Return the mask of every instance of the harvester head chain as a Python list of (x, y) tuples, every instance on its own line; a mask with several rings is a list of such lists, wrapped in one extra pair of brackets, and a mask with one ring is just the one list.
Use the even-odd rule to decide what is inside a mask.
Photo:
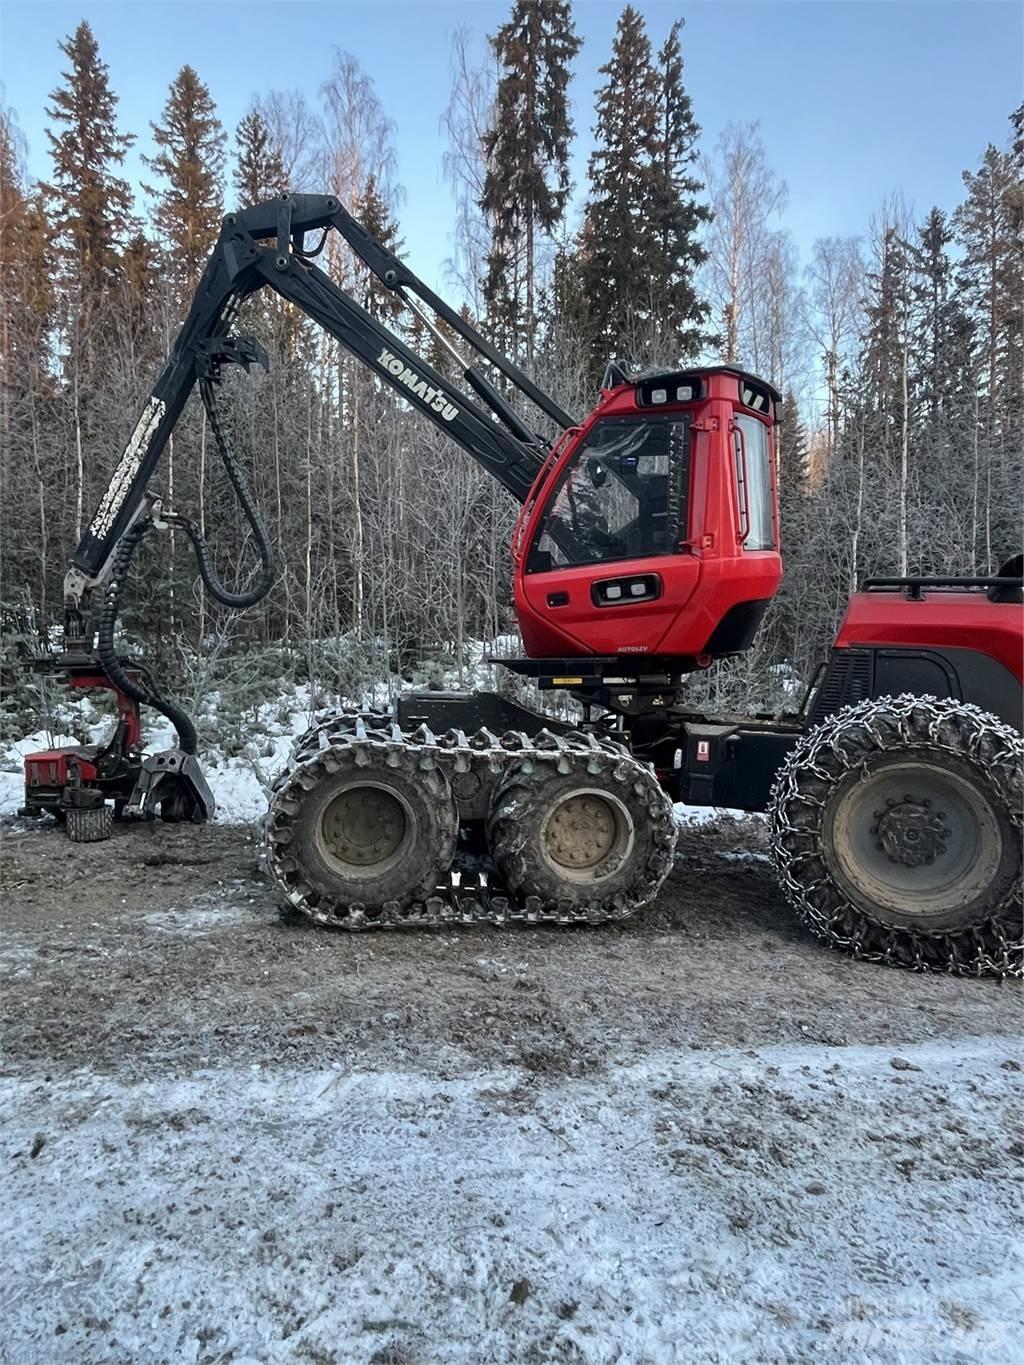
[(1022, 778), (1024, 743), (1019, 733), (975, 705), (948, 699), (902, 694), (847, 706), (810, 731), (778, 771), (769, 801), (772, 829), (771, 858), (783, 891), (801, 919), (821, 940), (860, 959), (922, 971), (940, 971), (963, 976), (1024, 977), (1024, 932), (1017, 887), (1017, 905), (997, 907), (990, 919), (967, 930), (953, 931), (923, 927), (896, 930), (840, 896), (823, 863), (815, 812), (826, 804), (813, 786), (830, 787), (842, 773), (859, 770), (866, 775), (866, 760), (905, 742), (975, 760), (985, 771), (998, 798), (1005, 802), (1018, 833), (1024, 825)]
[(290, 853), (291, 825), (303, 797), (337, 762), (338, 750), (363, 750), (363, 756), (388, 762), (387, 750), (414, 754), (417, 769), (439, 768), (448, 775), (476, 769), (491, 782), (514, 762), (532, 761), (560, 772), (594, 772), (597, 762), (619, 773), (624, 766), (636, 768), (638, 776), (649, 768), (616, 740), (581, 732), (557, 735), (545, 730), (533, 737), (514, 730), (498, 736), (483, 728), (470, 735), (454, 729), (437, 736), (424, 725), (405, 734), (390, 713), (352, 710), (338, 709), (318, 719), (294, 744), (290, 760), (273, 784), (270, 807), (264, 826), (263, 848), (268, 869), (291, 907), (318, 925), (355, 931), (401, 927), (433, 928), (468, 923), (504, 924), (521, 923), (595, 924), (628, 918), (640, 907), (631, 901), (611, 909), (565, 899), (544, 905), (536, 895), (518, 901), (490, 867), (453, 865), (433, 894), (406, 907), (393, 900), (372, 911), (362, 904), (329, 903), (306, 884)]

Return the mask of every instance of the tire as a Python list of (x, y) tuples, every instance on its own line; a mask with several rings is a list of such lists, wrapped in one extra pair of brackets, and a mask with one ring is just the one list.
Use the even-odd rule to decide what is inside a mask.
[(113, 813), (111, 807), (105, 803), (92, 808), (76, 807), (68, 807), (66, 811), (66, 827), (70, 841), (78, 843), (87, 843), (104, 841), (111, 837), (113, 825)]
[(555, 765), (531, 758), (519, 760), (495, 790), (487, 825), (490, 853), (502, 877), (516, 898), (536, 896), (546, 905), (558, 902), (622, 918), (653, 899), (672, 867), (677, 833), (670, 800), (661, 789), (652, 770), (624, 753), (620, 757), (612, 754), (586, 755), (574, 771), (560, 772)]
[(363, 743), (358, 746), (337, 745), (302, 765), (273, 797), (268, 819), (267, 832), (270, 869), (290, 901), (307, 903), (327, 913), (357, 905), (372, 919), (386, 907), (402, 909), (432, 894), (452, 863), (458, 831), (458, 812), (447, 778), (434, 762), (421, 766), (419, 751), (413, 746)]
[(791, 752), (777, 776), (770, 803), (773, 860), (784, 891), (803, 923), (820, 939), (860, 957), (918, 969), (974, 975), (1022, 975), (1021, 843), (1024, 739), (994, 716), (957, 700), (903, 695), (865, 701), (840, 710), (810, 731)]

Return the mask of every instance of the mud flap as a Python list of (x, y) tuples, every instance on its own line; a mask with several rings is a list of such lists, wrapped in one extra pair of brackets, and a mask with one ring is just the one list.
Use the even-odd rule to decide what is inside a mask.
[(186, 795), (193, 804), (192, 822), (199, 823), (212, 819), (216, 810), (216, 804), (196, 757), (175, 748), (143, 757), (135, 786), (123, 813), (129, 817), (143, 818), (155, 816), (159, 803), (178, 795)]

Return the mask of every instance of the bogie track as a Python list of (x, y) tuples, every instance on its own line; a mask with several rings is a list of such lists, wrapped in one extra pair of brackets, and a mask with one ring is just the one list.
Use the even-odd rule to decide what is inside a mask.
[[(676, 837), (671, 804), (651, 769), (614, 740), (581, 731), (567, 734), (451, 730), (438, 736), (423, 724), (409, 733), (388, 712), (334, 711), (311, 727), (295, 744), (289, 763), (274, 784), (265, 830), (267, 866), (289, 904), (316, 924), (353, 930), (402, 926), (432, 927), (457, 922), (596, 923), (627, 918), (654, 898), (672, 864)], [(485, 828), (492, 842), (482, 852), (471, 847)], [(569, 877), (544, 876), (560, 867)]]

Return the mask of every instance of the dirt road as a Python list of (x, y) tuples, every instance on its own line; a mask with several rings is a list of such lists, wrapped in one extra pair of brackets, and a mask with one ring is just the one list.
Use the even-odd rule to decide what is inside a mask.
[(916, 1359), (1010, 1360), (1022, 1303), (1011, 1260), (1024, 1134), (1012, 1127), (1021, 1071), (1019, 994), (1012, 985), (915, 976), (833, 956), (796, 927), (773, 886), (756, 821), (683, 831), (678, 868), (656, 905), (625, 927), (333, 935), (282, 918), (262, 876), (254, 835), (244, 829), (158, 826), (121, 830), (109, 845), (70, 845), (58, 832), (8, 826), (4, 837), (3, 1106), (0, 1153), (10, 1193), (3, 1212), (2, 1358), (14, 1361), (580, 1361)]

